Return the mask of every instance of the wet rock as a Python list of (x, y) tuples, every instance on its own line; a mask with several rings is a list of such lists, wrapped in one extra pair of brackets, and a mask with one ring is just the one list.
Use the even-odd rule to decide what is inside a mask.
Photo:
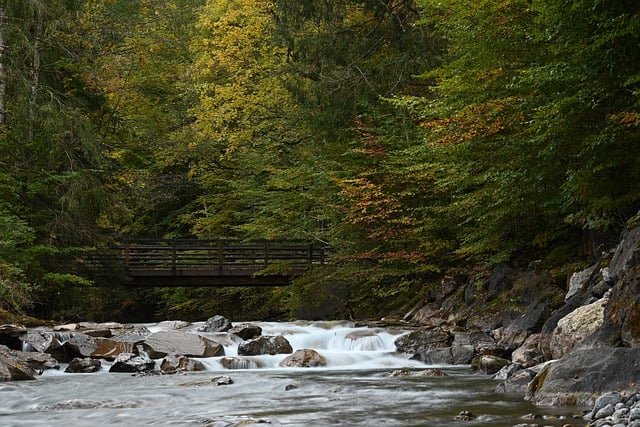
[(101, 338), (99, 337), (95, 339), (96, 346), (95, 350), (91, 353), (91, 357), (97, 358), (101, 358), (109, 360), (113, 360), (121, 353), (133, 353), (137, 342), (116, 341), (116, 340), (109, 338)]
[(526, 368), (537, 365), (543, 362), (544, 358), (539, 348), (541, 335), (539, 334), (533, 334), (528, 337), (522, 345), (514, 350), (511, 357), (512, 362), (520, 365), (524, 368)]
[(235, 326), (228, 330), (229, 333), (233, 334), (238, 336), (244, 340), (247, 340), (259, 337), (262, 333), (262, 328), (257, 325), (249, 323), (244, 323)]
[(224, 355), (224, 348), (219, 344), (209, 339), (196, 334), (178, 331), (162, 331), (153, 334), (143, 342), (142, 346), (152, 359), (161, 358), (171, 353), (182, 354), (189, 357), (212, 357)]
[(205, 324), (200, 329), (201, 331), (206, 332), (226, 332), (230, 330), (233, 326), (231, 321), (225, 317), (220, 315), (215, 315), (207, 320)]
[(172, 373), (188, 371), (203, 371), (207, 369), (202, 362), (195, 360), (189, 358), (183, 355), (171, 354), (164, 357), (160, 365), (160, 370), (164, 373), (172, 374)]
[(123, 353), (117, 356), (113, 364), (109, 370), (109, 372), (121, 372), (134, 373), (155, 370), (155, 362), (145, 354), (140, 355), (133, 353)]
[(0, 381), (34, 380), (37, 373), (29, 366), (29, 364), (16, 353), (4, 345), (0, 345)]
[(476, 354), (474, 347), (470, 345), (458, 345), (450, 347), (429, 349), (415, 356), (413, 358), (419, 360), (427, 364), (470, 364)]
[(19, 338), (27, 333), (27, 328), (21, 325), (9, 324), (5, 324), (0, 326), (0, 345), (4, 345), (12, 349), (20, 350), (22, 347), (22, 343)]
[(185, 328), (191, 326), (191, 323), (189, 322), (177, 320), (174, 320), (170, 321), (163, 321), (158, 323), (157, 326), (163, 329), (174, 330), (184, 329)]
[(217, 376), (213, 378), (205, 380), (192, 381), (186, 383), (180, 384), (181, 386), (192, 387), (198, 387), (214, 385), (218, 386), (223, 385), (230, 385), (234, 383), (231, 377), (227, 375)]
[(559, 320), (556, 327), (551, 335), (550, 348), (552, 358), (557, 359), (568, 353), (579, 343), (599, 328), (603, 324), (605, 307), (609, 299), (605, 297), (593, 303), (582, 306), (577, 308)]
[(98, 372), (101, 368), (101, 361), (89, 358), (73, 358), (69, 363), (64, 372), (71, 373), (91, 373)]
[(405, 369), (401, 369), (392, 371), (388, 376), (391, 377), (438, 377), (449, 376), (445, 372), (439, 369), (432, 368), (428, 369), (416, 371)]
[(525, 395), (529, 388), (530, 383), (543, 368), (547, 364), (544, 363), (527, 368), (522, 369), (521, 365), (514, 364), (503, 367), (493, 378), (497, 379), (502, 381), (495, 387), (494, 391), (500, 393), (512, 393)]
[(68, 358), (70, 359), (78, 357), (90, 357), (97, 347), (95, 338), (92, 337), (83, 333), (74, 333), (69, 336), (66, 342), (62, 343)]
[(47, 353), (31, 352), (27, 352), (15, 351), (15, 354), (28, 363), (31, 368), (40, 373), (48, 369), (58, 369), (60, 365), (58, 361), (51, 356), (51, 355)]
[(281, 335), (276, 336), (263, 336), (240, 343), (237, 350), (239, 355), (260, 355), (267, 354), (271, 355), (280, 354), (289, 354), (293, 352), (291, 345), (285, 337)]
[(465, 410), (464, 410), (457, 414), (454, 419), (457, 421), (470, 421), (476, 419), (476, 416), (469, 411)]
[(263, 364), (259, 361), (250, 359), (234, 357), (225, 357), (219, 360), (224, 368), (229, 369), (255, 369), (263, 367)]
[(532, 381), (527, 392), (527, 399), (531, 400), (538, 404), (586, 406), (594, 403), (596, 397), (610, 390), (617, 390), (628, 393), (633, 391), (634, 386), (640, 377), (640, 350), (627, 348), (610, 348), (606, 349), (576, 350), (561, 359), (548, 364)]
[(425, 328), (413, 331), (408, 334), (401, 336), (395, 341), (395, 345), (398, 351), (408, 354), (417, 356), (431, 349), (450, 347), (453, 341), (454, 336), (440, 327), (435, 327), (433, 328)]
[(491, 355), (481, 355), (473, 359), (471, 363), (472, 368), (480, 371), (486, 374), (494, 374), (496, 373), (505, 366), (510, 365), (512, 361)]
[(288, 356), (280, 362), (279, 366), (284, 367), (319, 367), (326, 366), (326, 359), (316, 351), (311, 349), (299, 349), (292, 354)]

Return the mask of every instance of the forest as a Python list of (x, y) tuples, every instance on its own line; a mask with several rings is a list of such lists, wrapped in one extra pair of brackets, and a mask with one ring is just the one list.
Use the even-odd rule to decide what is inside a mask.
[[(524, 269), (534, 264), (553, 272), (559, 281), (597, 255), (628, 223), (640, 221), (640, 1), (628, 0), (0, 0), (0, 308), (3, 312), (28, 314), (39, 318), (136, 321), (170, 318), (201, 319), (216, 313), (243, 319), (295, 318), (309, 301), (330, 301), (332, 316), (366, 318), (399, 309), (416, 298), (436, 294), (445, 277), (462, 275), (470, 279), (501, 263)], [(98, 282), (80, 272), (77, 260), (85, 252), (128, 238), (178, 238), (297, 239), (329, 245), (333, 262), (297, 278), (292, 286), (280, 288), (171, 288), (136, 290)]]

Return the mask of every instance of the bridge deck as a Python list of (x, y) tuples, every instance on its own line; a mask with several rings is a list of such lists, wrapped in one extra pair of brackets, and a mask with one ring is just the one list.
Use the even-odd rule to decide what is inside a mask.
[(311, 264), (324, 264), (326, 255), (326, 248), (318, 245), (279, 241), (241, 242), (236, 240), (168, 239), (135, 239), (116, 246), (109, 263), (124, 270), (130, 286), (160, 287), (179, 286), (279, 286), (289, 284), (292, 277), (300, 274)]

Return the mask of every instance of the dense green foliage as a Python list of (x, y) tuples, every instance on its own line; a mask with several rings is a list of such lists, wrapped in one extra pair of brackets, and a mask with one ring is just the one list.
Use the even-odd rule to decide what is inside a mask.
[[(201, 318), (216, 312), (241, 317), (272, 317), (313, 313), (304, 301), (326, 302), (338, 316), (367, 316), (398, 307), (438, 284), (447, 270), (485, 268), (502, 262), (523, 265), (537, 259), (549, 267), (599, 254), (592, 235), (615, 234), (640, 208), (640, 6), (636, 1), (476, 0), (294, 1), (290, 0), (1, 0), (0, 13), (0, 308), (31, 311), (52, 317), (134, 317), (134, 312), (154, 312), (159, 317)], [(85, 286), (89, 283), (74, 265), (75, 255), (86, 247), (97, 247), (122, 237), (293, 238), (330, 243), (334, 260), (330, 268), (310, 272), (291, 288), (272, 290), (168, 289), (136, 293)]]

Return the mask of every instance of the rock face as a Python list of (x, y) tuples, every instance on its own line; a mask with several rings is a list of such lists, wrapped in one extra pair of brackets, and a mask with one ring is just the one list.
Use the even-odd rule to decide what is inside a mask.
[(263, 336), (240, 343), (238, 347), (238, 355), (258, 355), (267, 354), (271, 355), (280, 354), (289, 354), (293, 352), (291, 345), (285, 337), (280, 335), (278, 336)]
[(310, 349), (301, 349), (288, 356), (280, 362), (279, 366), (284, 367), (319, 367), (326, 366), (326, 359), (321, 355), (314, 350)]
[(558, 359), (567, 354), (579, 343), (599, 328), (604, 323), (604, 314), (605, 308), (608, 302), (608, 297), (604, 297), (590, 304), (579, 307), (559, 320), (551, 336), (550, 345), (551, 354), (554, 359)]
[(602, 348), (596, 349), (574, 351), (557, 361), (550, 363), (534, 378), (529, 387), (527, 398), (539, 404), (560, 405), (564, 404), (584, 406), (593, 404), (596, 397), (611, 390), (615, 390), (628, 392), (632, 391), (640, 376), (640, 353), (639, 349), (623, 348)]
[(180, 354), (190, 357), (211, 357), (224, 355), (224, 348), (220, 344), (199, 335), (191, 333), (176, 331), (162, 331), (153, 334), (145, 340), (142, 346), (152, 359), (161, 358), (171, 353)]

